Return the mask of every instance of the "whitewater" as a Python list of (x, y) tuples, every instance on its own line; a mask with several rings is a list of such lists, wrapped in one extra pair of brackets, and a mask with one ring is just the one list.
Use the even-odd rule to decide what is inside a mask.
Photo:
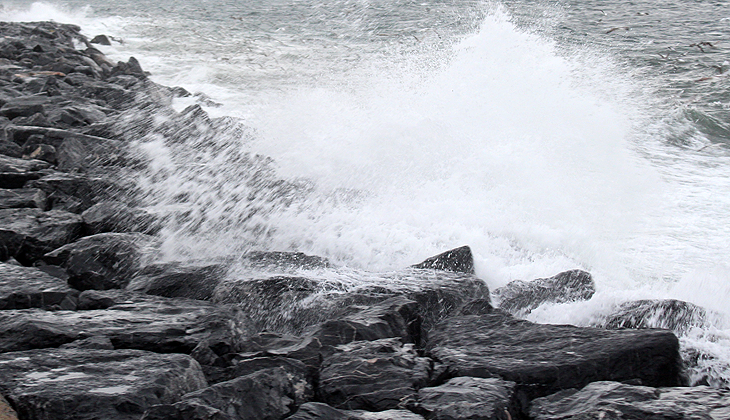
[[(451, 1), (230, 2), (211, 0), (143, 5), (127, 1), (72, 1), (60, 3), (3, 2), (0, 19), (12, 21), (51, 20), (79, 25), (89, 38), (103, 33), (123, 42), (97, 47), (115, 61), (136, 57), (155, 82), (204, 94), (177, 100), (176, 110), (198, 103), (213, 117), (234, 116), (251, 129), (176, 147), (158, 138), (140, 138), (137, 147), (151, 159), (149, 170), (138, 179), (147, 208), (161, 215), (185, 213), (186, 217), (171, 217), (161, 233), (166, 260), (222, 258), (255, 249), (300, 251), (329, 258), (338, 268), (318, 275), (327, 281), (368, 281), (367, 272), (391, 272), (456, 246), (469, 245), (474, 253), (477, 275), (493, 289), (516, 279), (531, 280), (578, 267), (592, 273), (598, 292), (587, 302), (542, 305), (526, 317), (534, 322), (594, 325), (623, 302), (640, 299), (676, 299), (695, 303), (715, 313), (708, 325), (691, 329), (680, 337), (684, 351), (694, 348), (706, 356), (692, 374), (697, 379), (708, 373), (720, 385), (730, 383), (730, 149), (726, 62), (715, 38), (710, 58), (684, 41), (671, 70), (666, 39), (658, 32), (633, 40), (617, 18), (622, 1), (579, 13), (596, 25), (613, 18), (617, 21), (592, 31), (579, 26), (582, 36), (567, 36), (563, 28), (577, 20), (574, 3)], [(235, 164), (237, 154), (266, 156), (258, 170), (283, 182), (252, 182), (251, 168)], [(713, 30), (730, 30), (730, 10), (713, 21)], [(657, 13), (654, 1), (637, 13)], [(637, 57), (628, 52), (638, 44), (644, 49)], [(687, 21), (701, 13), (691, 9)]]

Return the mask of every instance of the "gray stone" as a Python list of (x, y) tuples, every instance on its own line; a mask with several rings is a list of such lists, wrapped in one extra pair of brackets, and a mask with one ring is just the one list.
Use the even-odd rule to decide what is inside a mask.
[(621, 328), (663, 328), (682, 333), (693, 327), (702, 327), (706, 325), (708, 313), (705, 309), (691, 303), (675, 300), (641, 300), (624, 303), (620, 306), (617, 311), (609, 315), (601, 325), (606, 328), (612, 329)]
[(124, 288), (129, 282), (134, 273), (144, 265), (145, 259), (156, 252), (157, 241), (153, 237), (138, 233), (104, 233), (82, 238), (76, 242), (64, 246), (44, 255), (43, 259), (45, 263), (60, 266), (66, 269), (69, 285), (79, 290), (85, 290), (92, 289), (96, 290), (119, 289)]
[(494, 291), (496, 298), (499, 302), (499, 308), (514, 314), (522, 314), (527, 313), (545, 303), (561, 303), (578, 301), (590, 299), (595, 292), (595, 284), (590, 273), (580, 270), (570, 270), (545, 279), (537, 279), (530, 282), (526, 282), (519, 280), (512, 281), (505, 286)]
[(474, 265), (472, 252), (469, 246), (463, 246), (429, 258), (422, 262), (413, 266), (413, 268), (424, 269), (431, 269), (456, 272), (470, 274), (474, 274)]
[(0, 255), (0, 259), (14, 258), (25, 265), (30, 265), (34, 261), (38, 259), (48, 252), (71, 242), (78, 238), (81, 230), (81, 217), (75, 214), (58, 210), (53, 210), (46, 212), (39, 209), (23, 208), (25, 209), (0, 209)]
[(103, 201), (82, 212), (82, 216), (84, 223), (84, 231), (89, 235), (111, 232), (130, 232), (153, 233), (157, 228), (154, 216), (144, 210), (130, 207), (126, 204), (116, 201)]
[(53, 309), (75, 309), (78, 292), (72, 289), (62, 280), (51, 276), (35, 268), (14, 266), (9, 264), (0, 263), (0, 310), (36, 308)]
[(143, 416), (143, 420), (209, 419), (224, 420), (281, 420), (296, 410), (296, 384), (285, 370), (280, 368), (273, 368), (264, 370), (226, 382), (219, 383), (207, 388), (184, 395), (179, 402), (169, 405), (160, 405), (152, 407)]
[(430, 420), (459, 420), (463, 419), (480, 420), (503, 420), (519, 418), (519, 405), (515, 400), (515, 383), (496, 378), (485, 378), (457, 377), (440, 386), (419, 389), (418, 394), (403, 402), (404, 406)]
[(643, 420), (649, 419), (664, 420), (725, 420), (730, 418), (730, 391), (710, 388), (705, 386), (695, 387), (654, 388), (642, 386), (635, 386), (614, 382), (594, 382), (579, 390), (573, 389), (562, 391), (546, 397), (533, 400), (529, 417), (536, 420), (569, 420), (602, 419)]
[(169, 299), (120, 291), (94, 292), (98, 298), (105, 295), (111, 299), (111, 305), (106, 309), (50, 312), (34, 309), (0, 311), (0, 352), (17, 351), (54, 347), (95, 336), (107, 336), (116, 349), (139, 349), (165, 353), (174, 352), (190, 354), (202, 341), (216, 354), (221, 355), (236, 351), (246, 336), (251, 336), (250, 323), (237, 307), (228, 305), (215, 305), (200, 301), (180, 299)]
[(50, 102), (50, 98), (47, 96), (31, 96), (27, 97), (23, 97), (13, 98), (6, 102), (0, 109), (0, 115), (4, 116), (11, 120), (18, 117), (27, 117), (37, 113), (45, 113), (45, 105)]
[(0, 189), (0, 209), (23, 208), (37, 208), (43, 210), (47, 210), (47, 196), (42, 190), (29, 188), (27, 189)]
[(128, 290), (134, 290), (149, 294), (167, 297), (183, 297), (192, 299), (211, 300), (215, 289), (218, 284), (228, 271), (227, 264), (211, 264), (202, 266), (186, 265), (179, 263), (167, 263), (147, 266), (137, 272), (127, 287)]
[(52, 166), (47, 162), (36, 160), (28, 160), (10, 157), (11, 156), (0, 155), (0, 188), (21, 188), (26, 182), (40, 178), (44, 175), (41, 171)]
[(506, 314), (496, 313), (487, 315), (454, 317), (446, 319), (436, 326), (426, 346), (427, 354), (447, 365), (453, 376), (497, 377), (516, 382), (520, 391), (529, 397), (543, 396), (559, 390), (584, 386), (592, 381), (611, 380), (619, 381), (636, 380), (651, 386), (676, 386), (684, 384), (678, 339), (673, 333), (665, 330), (608, 330), (593, 328), (583, 328), (567, 325), (543, 325), (515, 319)]
[(168, 404), (178, 400), (182, 395), (206, 387), (205, 380), (198, 364), (189, 356), (178, 354), (161, 354), (132, 350), (51, 349), (0, 354), (0, 393), (6, 397), (18, 413), (19, 418), (30, 420), (66, 420), (71, 418), (81, 420), (103, 419), (116, 420), (137, 420), (148, 407), (157, 404)]
[(336, 347), (333, 354), (325, 358), (320, 369), (318, 393), (320, 400), (337, 408), (379, 411), (398, 408), (399, 403), (405, 398), (414, 395), (418, 389), (429, 384), (430, 380), (431, 360), (418, 356), (412, 344), (403, 345), (398, 338), (369, 341), (358, 341)]

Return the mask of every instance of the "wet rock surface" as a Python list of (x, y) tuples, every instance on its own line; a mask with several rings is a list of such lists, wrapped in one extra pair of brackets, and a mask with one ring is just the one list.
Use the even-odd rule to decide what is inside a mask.
[[(214, 351), (223, 354), (235, 351), (241, 341), (251, 333), (248, 321), (238, 308), (224, 305), (213, 305), (205, 302), (189, 300), (173, 300), (143, 295), (139, 298), (129, 293), (94, 292), (97, 302), (105, 295), (109, 298), (103, 303), (110, 305), (105, 309), (93, 309), (78, 311), (10, 310), (0, 311), (0, 352), (17, 351), (53, 347), (94, 336), (107, 336), (116, 349), (141, 349), (165, 353), (191, 353), (202, 341)], [(83, 308), (89, 298), (82, 295), (79, 299), (79, 307)]]
[(78, 292), (71, 288), (62, 280), (49, 275), (38, 269), (29, 267), (20, 267), (0, 262), (0, 310), (36, 308), (76, 309)]
[(568, 420), (610, 418), (632, 420), (657, 419), (665, 420), (694, 419), (716, 420), (730, 418), (730, 391), (714, 389), (706, 387), (656, 388), (629, 385), (616, 382), (594, 382), (579, 390), (567, 390), (545, 397), (534, 400), (530, 412), (531, 418), (538, 420)]
[(402, 344), (399, 339), (382, 339), (371, 341), (357, 341), (335, 347), (333, 354), (325, 358), (319, 373), (319, 395), (321, 400), (337, 408), (377, 411), (396, 409), (402, 400), (415, 394), (417, 390), (429, 384), (431, 373), (431, 360), (417, 355), (412, 344)]
[(674, 334), (665, 330), (627, 330), (611, 331), (593, 328), (583, 328), (566, 325), (543, 325), (515, 319), (505, 314), (496, 313), (482, 316), (466, 316), (451, 318), (436, 326), (426, 347), (427, 354), (448, 366), (454, 376), (497, 377), (516, 382), (519, 390), (529, 397), (542, 396), (558, 390), (583, 386), (594, 381), (611, 380), (618, 381), (637, 380), (644, 384), (652, 386), (678, 386), (683, 384), (678, 340)]
[(496, 289), (494, 293), (499, 301), (499, 308), (513, 314), (528, 313), (544, 303), (562, 303), (576, 301), (587, 300), (591, 298), (595, 292), (595, 285), (590, 273), (580, 270), (572, 270), (560, 273), (552, 277), (544, 279), (538, 279), (528, 282), (517, 280), (511, 282), (501, 288)]
[(65, 420), (70, 418), (81, 419), (139, 419), (146, 409), (152, 405), (172, 402), (187, 393), (203, 388), (207, 385), (198, 364), (188, 356), (177, 354), (163, 355), (144, 351), (130, 350), (51, 349), (0, 354), (0, 393), (6, 397), (21, 419), (32, 419)]
[[(247, 418), (340, 419), (529, 418), (530, 399), (608, 379), (657, 386), (681, 384), (676, 336), (666, 330), (609, 330), (535, 324), (511, 318), (506, 312), (524, 314), (544, 303), (562, 303), (591, 298), (594, 288), (590, 274), (576, 270), (529, 282), (515, 282), (495, 292), (502, 309), (493, 309), (487, 284), (475, 276), (472, 253), (468, 246), (452, 249), (413, 266), (390, 273), (347, 272), (359, 285), (327, 280), (340, 269), (322, 257), (274, 250), (249, 251), (220, 261), (157, 261), (155, 234), (172, 218), (188, 218), (185, 212), (152, 216), (135, 184), (137, 170), (149, 170), (146, 156), (133, 145), (154, 137), (168, 146), (182, 146), (219, 155), (211, 140), (223, 132), (250, 139), (253, 131), (233, 118), (211, 118), (198, 103), (178, 112), (171, 106), (173, 98), (185, 96), (207, 106), (216, 105), (203, 95), (152, 83), (136, 58), (113, 63), (97, 48), (114, 39), (98, 37), (93, 45), (73, 24), (0, 22), (0, 260), (9, 262), (0, 266), (0, 393), (21, 419), (220, 419)], [(229, 153), (225, 163), (241, 168), (242, 182), (266, 186), (271, 192), (249, 216), (291, 204), (292, 197), (307, 191), (308, 185), (272, 177), (269, 157)], [(674, 304), (643, 303), (621, 308), (605, 325), (610, 328), (696, 325), (701, 311)], [(665, 401), (706, 400), (712, 416), (725, 415), (708, 388), (691, 388), (702, 395), (680, 396), (682, 389), (659, 390)], [(596, 392), (594, 400), (613, 401), (610, 393)], [(656, 324), (652, 313), (678, 322)], [(174, 198), (185, 202), (185, 190)]]

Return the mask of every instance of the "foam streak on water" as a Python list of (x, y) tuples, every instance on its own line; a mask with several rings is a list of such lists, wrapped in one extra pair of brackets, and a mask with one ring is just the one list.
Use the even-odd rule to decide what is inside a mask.
[[(469, 244), (475, 253), (477, 273), (493, 288), (514, 279), (545, 277), (566, 269), (583, 268), (593, 273), (599, 291), (590, 302), (540, 307), (529, 316), (534, 321), (592, 325), (623, 301), (648, 298), (672, 298), (689, 301), (725, 315), (730, 304), (730, 184), (728, 151), (721, 144), (723, 98), (694, 85), (689, 91), (710, 99), (689, 112), (682, 104), (702, 102), (672, 93), (712, 66), (713, 55), (703, 56), (692, 66), (685, 61), (700, 51), (679, 51), (671, 58), (649, 58), (673, 46), (656, 34), (660, 49), (645, 46), (654, 40), (628, 35), (612, 43), (599, 19), (566, 41), (558, 29), (524, 29), (500, 6), (481, 2), (339, 1), (300, 8), (279, 0), (248, 4), (219, 1), (192, 4), (142, 5), (116, 13), (99, 5), (82, 3), (69, 9), (38, 3), (2, 12), (5, 19), (52, 18), (81, 24), (90, 36), (102, 32), (127, 39), (103, 50), (118, 60), (134, 54), (157, 81), (204, 92), (224, 106), (207, 110), (214, 116), (234, 115), (252, 128), (245, 137), (223, 136), (174, 145), (159, 137), (142, 139), (142, 147), (154, 159), (147, 177), (141, 180), (151, 209), (188, 215), (172, 220), (164, 232), (168, 258), (219, 257), (255, 249), (295, 250), (324, 256), (349, 269), (394, 270), (455, 246)], [(730, 380), (729, 327), (721, 315), (711, 327), (690, 331), (683, 342), (716, 356), (706, 363)], [(673, 74), (672, 90), (657, 88), (665, 79), (648, 73)], [(611, 25), (633, 17), (607, 8)], [(638, 41), (647, 51), (646, 58), (628, 55)], [(531, 10), (527, 2), (507, 2), (517, 12)], [(567, 7), (558, 11), (548, 8), (550, 18), (575, 12)], [(273, 157), (248, 166), (254, 154)], [(710, 83), (725, 83), (721, 74)]]

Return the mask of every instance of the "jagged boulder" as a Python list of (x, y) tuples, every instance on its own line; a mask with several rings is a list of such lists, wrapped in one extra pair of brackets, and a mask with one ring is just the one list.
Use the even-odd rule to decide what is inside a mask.
[(420, 263), (413, 266), (413, 268), (424, 269), (431, 269), (456, 272), (470, 274), (474, 274), (474, 264), (472, 252), (469, 246), (463, 246), (429, 258)]
[(224, 420), (278, 420), (282, 419), (295, 411), (297, 406), (296, 380), (282, 368), (273, 368), (264, 370), (226, 382), (219, 383), (207, 388), (184, 395), (179, 402), (173, 404), (152, 406), (141, 419), (145, 420), (209, 419)]
[(68, 309), (72, 310), (76, 308), (78, 292), (72, 289), (62, 280), (47, 274), (35, 268), (14, 266), (9, 264), (0, 263), (0, 310), (36, 308), (53, 309)]
[(0, 209), (23, 208), (37, 208), (43, 210), (47, 210), (47, 198), (45, 193), (41, 190), (29, 188), (30, 189), (0, 189)]
[(159, 228), (155, 224), (156, 220), (154, 216), (145, 210), (131, 207), (124, 203), (117, 201), (106, 200), (92, 206), (81, 214), (84, 224), (84, 234), (91, 235), (112, 232), (122, 233), (127, 232), (153, 233)]
[(173, 263), (155, 264), (144, 267), (136, 273), (127, 287), (128, 290), (134, 290), (153, 295), (168, 297), (180, 297), (203, 300), (212, 300), (215, 288), (228, 272), (228, 264), (209, 264), (201, 266), (187, 265), (177, 262)]
[(82, 238), (76, 242), (66, 245), (44, 255), (43, 259), (45, 263), (63, 267), (67, 272), (69, 285), (79, 290), (103, 290), (119, 288), (124, 288), (129, 282), (133, 274), (143, 266), (146, 257), (155, 252), (157, 242), (152, 236), (136, 233), (104, 233)]
[(287, 420), (425, 420), (422, 416), (406, 410), (387, 410), (376, 412), (369, 412), (362, 410), (340, 410), (323, 403), (313, 402), (303, 404), (295, 414), (287, 418)]
[(691, 303), (677, 300), (641, 300), (624, 303), (613, 313), (607, 316), (605, 321), (600, 324), (604, 327), (609, 329), (626, 328), (662, 328), (671, 330), (681, 333), (692, 327), (700, 327), (705, 325), (708, 313), (705, 309)]
[(730, 391), (714, 389), (708, 387), (654, 388), (643, 386), (636, 386), (615, 382), (594, 382), (579, 390), (575, 389), (566, 390), (549, 396), (533, 400), (530, 411), (530, 418), (537, 420), (613, 419), (632, 420), (659, 419), (665, 420), (698, 419), (718, 420), (730, 418)]
[(485, 378), (457, 377), (440, 386), (423, 388), (400, 404), (428, 419), (447, 420), (473, 419), (488, 420), (506, 420), (520, 417), (519, 404), (516, 400), (515, 389), (515, 383), (496, 378)]
[(400, 339), (392, 338), (370, 341), (357, 341), (337, 346), (332, 355), (325, 357), (320, 370), (318, 394), (321, 400), (337, 408), (379, 411), (397, 408), (401, 400), (415, 394), (417, 390), (429, 384), (431, 373), (431, 359), (419, 357), (412, 344), (402, 344)]
[(71, 418), (82, 420), (104, 419), (113, 420), (137, 420), (147, 408), (156, 404), (172, 403), (185, 394), (205, 387), (206, 383), (198, 364), (188, 356), (180, 354), (161, 354), (132, 350), (48, 349), (0, 354), (0, 394), (6, 397), (15, 409), (20, 419), (66, 420)]
[(48, 252), (71, 242), (78, 238), (81, 231), (81, 217), (72, 213), (56, 210), (45, 212), (39, 209), (31, 208), (24, 208), (20, 209), (0, 209), (0, 261), (12, 257), (25, 265), (30, 265)]
[(528, 313), (544, 303), (563, 303), (590, 299), (595, 292), (595, 284), (590, 273), (580, 270), (570, 270), (545, 279), (537, 279), (530, 282), (526, 282), (519, 280), (512, 281), (505, 286), (494, 291), (496, 298), (499, 302), (499, 308), (513, 314)]

